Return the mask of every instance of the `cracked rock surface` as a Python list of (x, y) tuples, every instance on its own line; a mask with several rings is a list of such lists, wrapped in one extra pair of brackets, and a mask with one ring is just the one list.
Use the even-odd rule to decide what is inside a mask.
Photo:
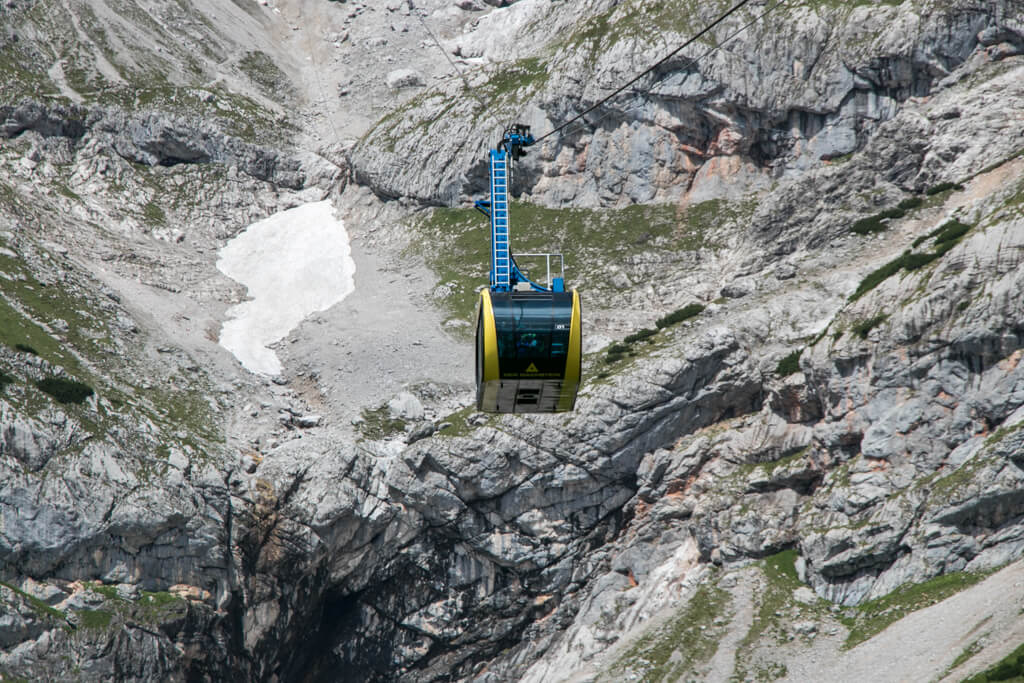
[[(0, 676), (41, 680), (249, 680), (282, 681), (957, 680), (990, 667), (1019, 645), (1024, 533), (1024, 28), (1019, 7), (1011, 1), (797, 6), (771, 14), (695, 65), (702, 42), (584, 120), (532, 149), (517, 172), (517, 214), (536, 218), (521, 230), (564, 239), (587, 306), (585, 382), (573, 414), (501, 417), (474, 412), (469, 321), (459, 301), (487, 276), (462, 268), (486, 233), (461, 223), (460, 205), (485, 193), (484, 152), (513, 116), (543, 134), (595, 102), (716, 15), (718, 8), (694, 2), (378, 2), (287, 0), (224, 5), (195, 2), (61, 5), (52, 18), (31, 1), (4, 8), (0, 38), (23, 67), (0, 64), (0, 659)], [(251, 223), (291, 207), (330, 198), (352, 237), (357, 291), (340, 305), (310, 317), (274, 347), (286, 369), (273, 380), (248, 373), (216, 342), (226, 311), (248, 293), (215, 269), (218, 249)], [(424, 29), (426, 23), (488, 107), (481, 107)], [(719, 42), (754, 14), (719, 28)], [(688, 308), (696, 313), (678, 323), (662, 317)]]

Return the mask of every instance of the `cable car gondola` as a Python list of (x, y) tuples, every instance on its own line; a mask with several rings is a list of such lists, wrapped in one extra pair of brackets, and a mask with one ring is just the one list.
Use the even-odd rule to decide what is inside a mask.
[(528, 127), (516, 125), (507, 130), (498, 148), (490, 153), (490, 202), (478, 201), (476, 206), (491, 219), (491, 259), (490, 286), (482, 290), (477, 309), (476, 338), (476, 368), (477, 408), (482, 411), (499, 413), (560, 412), (573, 410), (581, 379), (582, 331), (580, 296), (576, 290), (565, 291), (564, 276), (551, 277), (551, 257), (562, 258), (555, 254), (532, 254), (547, 257), (549, 285), (541, 285), (527, 278), (512, 258), (509, 241), (508, 200), (511, 161), (523, 155), (522, 147), (534, 143)]
[(581, 376), (581, 314), (579, 292), (495, 292), (485, 289), (481, 293), (477, 317), (477, 408), (489, 412), (559, 412), (573, 410)]

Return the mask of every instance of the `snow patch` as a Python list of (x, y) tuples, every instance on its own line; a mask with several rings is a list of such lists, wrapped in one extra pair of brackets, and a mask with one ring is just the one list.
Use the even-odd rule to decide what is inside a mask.
[(334, 217), (330, 200), (324, 200), (280, 212), (253, 224), (226, 244), (220, 252), (217, 268), (227, 276), (247, 287), (250, 299), (227, 310), (228, 319), (222, 326), (219, 343), (233, 354), (250, 371), (270, 376), (280, 374), (282, 367), (277, 355), (268, 346), (281, 339), (310, 314), (330, 308), (354, 291), (355, 266), (343, 221)]

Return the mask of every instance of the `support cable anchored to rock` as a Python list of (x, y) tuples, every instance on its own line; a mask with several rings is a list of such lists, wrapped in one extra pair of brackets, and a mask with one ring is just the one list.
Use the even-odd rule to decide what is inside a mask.
[[(563, 130), (614, 98), (666, 63), (684, 49), (691, 45), (752, 1), (741, 0), (697, 33), (674, 49), (658, 61), (588, 108), (535, 140), (533, 145)], [(442, 53), (454, 71), (463, 82), (467, 90), (483, 108), (486, 113), (492, 109), (470, 83), (465, 74), (457, 65), (426, 22), (415, 6), (413, 0), (406, 0), (411, 13), (415, 15), (433, 42)], [(747, 29), (789, 0), (777, 0), (760, 14), (728, 35), (725, 39), (699, 56), (689, 59), (685, 65), (688, 67), (710, 56)], [(638, 89), (634, 94), (640, 94), (647, 91)]]
[[(696, 34), (673, 50), (664, 57), (611, 93), (582, 112), (535, 140), (538, 143), (559, 132), (609, 101), (667, 62), (681, 51), (695, 42), (752, 0), (740, 0), (740, 1)], [(727, 43), (751, 26), (758, 22), (771, 12), (789, 0), (778, 0), (762, 13), (727, 36), (724, 40), (697, 57), (690, 58), (685, 66), (690, 66), (718, 51)], [(647, 91), (639, 90), (634, 92), (638, 94)]]
[(486, 113), (491, 109), (483, 98), (474, 89), (466, 77), (442, 45), (436, 35), (431, 29), (417, 9), (412, 0), (406, 0), (411, 13), (417, 18), (434, 43), (444, 56), (452, 68), (460, 78), (469, 92), (483, 108)]

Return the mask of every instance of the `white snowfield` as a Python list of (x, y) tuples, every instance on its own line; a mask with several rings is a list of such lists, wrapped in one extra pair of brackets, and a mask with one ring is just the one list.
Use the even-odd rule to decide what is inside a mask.
[(355, 266), (343, 221), (334, 217), (331, 201), (325, 200), (280, 212), (253, 224), (225, 245), (216, 266), (227, 276), (247, 287), (250, 299), (228, 310), (228, 319), (222, 326), (219, 343), (237, 357), (243, 366), (252, 372), (271, 376), (280, 374), (282, 367), (277, 355), (268, 346), (279, 340), (312, 313), (328, 309), (354, 291)]

